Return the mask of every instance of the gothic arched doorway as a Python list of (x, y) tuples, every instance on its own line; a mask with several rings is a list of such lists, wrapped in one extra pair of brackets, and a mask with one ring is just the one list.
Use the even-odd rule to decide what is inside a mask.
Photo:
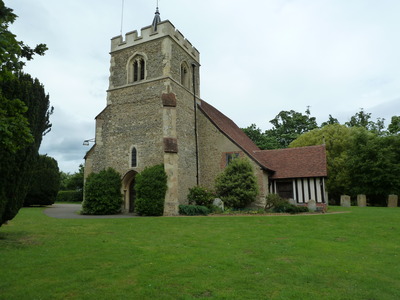
[(137, 172), (133, 171), (128, 171), (124, 176), (122, 180), (122, 184), (124, 192), (124, 203), (125, 211), (130, 212), (134, 212), (135, 202), (136, 198), (135, 185), (135, 179)]

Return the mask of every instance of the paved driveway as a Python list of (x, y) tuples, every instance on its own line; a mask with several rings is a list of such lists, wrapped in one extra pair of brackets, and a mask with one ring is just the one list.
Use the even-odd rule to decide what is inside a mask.
[(108, 215), (80, 215), (79, 212), (82, 208), (81, 204), (53, 204), (45, 209), (44, 212), (47, 216), (56, 218), (65, 219), (91, 219), (104, 218), (102, 219), (109, 218), (129, 218), (136, 217), (132, 214), (128, 214)]

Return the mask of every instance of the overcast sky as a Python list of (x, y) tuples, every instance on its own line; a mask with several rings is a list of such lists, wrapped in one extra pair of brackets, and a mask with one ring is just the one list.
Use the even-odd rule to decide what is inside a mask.
[[(372, 114), (373, 119), (384, 117), (388, 126), (391, 116), (400, 114), (400, 0), (394, 0), (207, 0), (160, 0), (159, 6), (162, 20), (169, 19), (201, 53), (201, 97), (233, 120), (242, 128), (254, 123), (263, 130), (271, 127), (269, 122), (282, 110), (293, 110), (304, 112), (308, 106), (319, 123), (326, 121), (330, 113), (343, 123), (362, 108)], [(108, 87), (110, 39), (121, 33), (122, 0), (5, 0), (6, 6), (11, 7), (19, 17), (11, 29), (19, 39), (32, 46), (41, 43), (46, 43), (49, 49), (45, 56), (36, 58), (27, 64), (25, 71), (38, 78), (44, 85), (55, 111), (51, 118), (53, 129), (44, 139), (40, 151), (57, 159), (60, 169), (66, 172), (76, 172), (88, 148), (82, 145), (83, 140), (93, 138), (95, 134), (95, 116), (106, 106), (106, 91)], [(154, 16), (156, 1), (125, 0), (122, 27), (123, 34), (150, 25)]]

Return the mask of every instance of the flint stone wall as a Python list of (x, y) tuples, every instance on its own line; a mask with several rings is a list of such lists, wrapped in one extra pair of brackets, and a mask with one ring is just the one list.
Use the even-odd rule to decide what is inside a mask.
[(268, 189), (268, 177), (260, 167), (251, 159), (235, 144), (216, 128), (206, 116), (198, 109), (198, 132), (200, 144), (199, 145), (200, 175), (200, 185), (201, 185), (210, 189), (214, 188), (215, 178), (225, 169), (226, 153), (239, 153), (241, 157), (248, 157), (253, 167), (254, 173), (256, 177), (259, 189), (259, 194), (256, 201), (252, 206), (259, 207), (265, 207), (266, 200), (265, 199)]

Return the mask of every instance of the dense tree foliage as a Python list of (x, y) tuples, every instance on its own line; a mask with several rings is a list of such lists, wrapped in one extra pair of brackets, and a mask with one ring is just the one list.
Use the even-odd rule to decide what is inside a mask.
[(400, 192), (400, 148), (400, 136), (393, 135), (381, 136), (376, 133), (373, 129), (370, 131), (363, 126), (348, 127), (344, 125), (335, 124), (333, 125), (328, 125), (320, 129), (316, 129), (301, 136), (290, 144), (290, 147), (296, 147), (316, 145), (325, 143), (327, 151), (328, 174), (327, 187), (330, 198), (338, 201), (341, 194), (348, 194), (352, 196), (359, 194), (367, 194), (372, 204), (383, 204), (388, 194)]
[(78, 202), (83, 202), (84, 176), (84, 167), (83, 164), (79, 165), (79, 171), (73, 174), (67, 173), (60, 171), (60, 192), (57, 197), (57, 201)]
[[(31, 172), (38, 156), (38, 151), (42, 140), (42, 136), (50, 130), (51, 126), (49, 119), (52, 110), (49, 107), (49, 96), (45, 94), (44, 88), (37, 79), (32, 79), (29, 75), (20, 73), (16, 76), (0, 82), (0, 89), (3, 95), (8, 99), (21, 99), (25, 106), (28, 108), (24, 114), (29, 124), (29, 130), (33, 141), (29, 144), (25, 144), (21, 147), (14, 150), (7, 148), (0, 148), (0, 160), (8, 163), (0, 165), (0, 207), (1, 223), (7, 220), (11, 220), (15, 216), (22, 205), (30, 184)], [(2, 127), (5, 124), (1, 123)]]
[(82, 163), (81, 165), (80, 163), (78, 172), (73, 173), (73, 174), (60, 171), (60, 190), (81, 190), (83, 189), (84, 181), (84, 167)]
[(242, 129), (257, 146), (262, 150), (269, 149), (287, 148), (289, 144), (303, 133), (318, 128), (315, 117), (311, 117), (309, 109), (308, 108), (304, 114), (292, 110), (288, 111), (282, 111), (273, 119), (269, 121), (273, 125), (272, 129), (266, 130), (264, 133), (254, 124), (246, 128)]
[(372, 204), (383, 203), (383, 199), (390, 193), (399, 193), (400, 177), (399, 167), (400, 161), (399, 155), (400, 123), (400, 116), (392, 116), (390, 125), (385, 129), (385, 119), (379, 118), (373, 121), (370, 113), (366, 112), (362, 109), (349, 118), (349, 121), (342, 125), (332, 115), (318, 127), (315, 118), (310, 116), (310, 112), (308, 108), (304, 115), (294, 111), (282, 111), (270, 122), (275, 126), (271, 129), (263, 132), (254, 124), (242, 130), (262, 149), (269, 149), (291, 147), (298, 147), (325, 144), (327, 151), (328, 177), (327, 182), (327, 188), (331, 199), (338, 200), (341, 194), (349, 194), (353, 196), (359, 193), (367, 194)]
[(280, 145), (276, 137), (262, 132), (260, 128), (259, 128), (254, 124), (253, 124), (248, 127), (242, 129), (246, 134), (259, 148), (263, 150), (270, 149), (275, 149), (280, 148)]
[(349, 193), (350, 191), (350, 183), (347, 165), (348, 157), (348, 153), (351, 143), (351, 137), (354, 131), (364, 129), (354, 128), (350, 128), (344, 125), (336, 124), (332, 124), (309, 132), (302, 135), (290, 144), (290, 147), (298, 147), (318, 145), (325, 143), (326, 144), (328, 172), (327, 187), (330, 197), (336, 199), (342, 194)]
[(141, 173), (136, 176), (135, 181), (135, 189), (136, 193), (135, 210), (139, 215), (152, 216), (161, 216), (164, 212), (164, 208), (165, 196), (167, 189), (167, 175), (164, 169), (164, 165), (156, 165), (156, 166), (145, 168)]
[(279, 144), (281, 148), (287, 148), (290, 143), (302, 134), (306, 132), (310, 131), (318, 127), (315, 117), (310, 117), (310, 111), (308, 108), (304, 114), (300, 113), (293, 110), (287, 111), (282, 111), (273, 119), (269, 122), (273, 125), (273, 128), (266, 131), (266, 134), (270, 136), (275, 137)]
[(1, 35), (0, 44), (0, 73), (2, 77), (0, 79), (4, 79), (5, 76), (10, 76), (12, 72), (19, 71), (22, 69), (25, 64), (21, 59), (31, 60), (35, 54), (43, 55), (47, 49), (46, 45), (42, 44), (37, 45), (34, 49), (31, 48), (22, 42), (17, 40), (14, 34), (9, 31), (9, 26), (16, 20), (17, 16), (14, 14), (12, 9), (5, 6), (3, 0), (0, 0), (0, 37)]
[[(17, 40), (14, 34), (9, 31), (9, 27), (17, 18), (12, 9), (5, 7), (4, 2), (0, 0), (0, 82), (6, 83), (14, 79), (15, 75), (19, 73), (25, 64), (22, 59), (31, 60), (35, 54), (43, 55), (47, 49), (46, 45), (42, 44), (38, 45), (33, 49), (26, 45), (22, 42)], [(28, 109), (24, 99), (19, 99), (6, 94), (0, 88), (0, 143), (2, 150), (14, 153), (18, 150), (33, 142), (33, 138), (30, 132), (28, 121), (25, 114)]]
[(389, 124), (388, 129), (389, 134), (396, 135), (400, 134), (400, 116), (393, 116), (391, 119), (391, 124)]
[(354, 134), (351, 146), (348, 152), (348, 163), (347, 167), (349, 171), (349, 176), (351, 184), (351, 195), (366, 194), (378, 200), (381, 199), (381, 203), (386, 200), (388, 194), (400, 194), (400, 137), (390, 136), (382, 137), (367, 131), (358, 131)]
[(0, 94), (0, 141), (0, 145), (3, 150), (8, 152), (13, 153), (31, 144), (34, 140), (29, 128), (29, 123), (26, 117), (26, 113), (28, 109), (24, 103), (18, 99), (10, 100), (6, 98)]
[(378, 118), (376, 122), (372, 121), (371, 118), (371, 113), (367, 113), (361, 108), (359, 112), (352, 116), (349, 121), (344, 124), (348, 126), (349, 127), (362, 127), (376, 134), (380, 135), (384, 135), (385, 133), (384, 129), (385, 127), (384, 123), (385, 119), (379, 118)]
[(35, 164), (33, 171), (31, 173), (32, 178), (32, 182), (29, 190), (25, 198), (24, 202), (24, 206), (39, 205), (50, 205), (54, 203), (56, 199), (59, 190), (60, 180), (60, 173), (57, 161), (53, 158), (49, 157), (45, 155), (40, 155), (38, 159)]
[(49, 108), (49, 98), (46, 94), (43, 87), (37, 79), (32, 79), (29, 75), (21, 73), (24, 63), (23, 59), (31, 60), (35, 54), (43, 55), (46, 49), (45, 45), (41, 44), (32, 49), (22, 42), (18, 41), (13, 33), (9, 31), (9, 25), (15, 21), (16, 17), (10, 8), (5, 7), (4, 2), (0, 0), (0, 131), (0, 178), (0, 225), (14, 217), (22, 205), (29, 187), (30, 179), (30, 173), (38, 155), (38, 151), (43, 135), (50, 129), (49, 116), (52, 112)]
[(226, 207), (235, 208), (243, 208), (255, 201), (258, 193), (258, 186), (251, 163), (246, 159), (242, 158), (238, 158), (231, 161), (227, 167), (224, 170), (216, 179), (215, 185), (217, 196), (220, 197)]
[(331, 116), (333, 115), (329, 114), (329, 116), (328, 120), (322, 123), (321, 126), (322, 127), (326, 126), (327, 125), (339, 124), (339, 123), (338, 119), (337, 119)]
[(92, 173), (87, 177), (85, 185), (85, 199), (82, 206), (82, 213), (90, 215), (109, 215), (119, 213), (121, 210), (122, 201), (121, 188), (121, 178), (119, 173), (111, 168), (106, 169), (108, 170), (103, 170), (98, 173)]

